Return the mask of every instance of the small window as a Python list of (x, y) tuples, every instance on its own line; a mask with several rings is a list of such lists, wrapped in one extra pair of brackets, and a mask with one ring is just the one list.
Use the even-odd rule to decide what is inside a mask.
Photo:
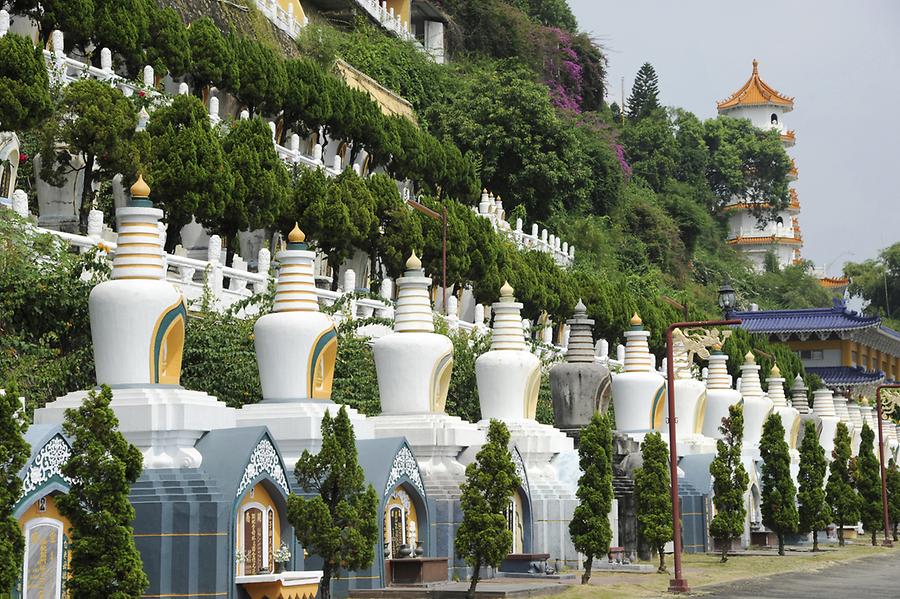
[(47, 506), (47, 502), (46, 497), (42, 497), (39, 499), (38, 506), (38, 511), (42, 513), (46, 512)]
[(771, 121), (770, 119), (771, 124), (773, 124), (777, 125), (779, 121), (778, 122), (778, 117), (776, 113), (772, 113), (771, 116)]

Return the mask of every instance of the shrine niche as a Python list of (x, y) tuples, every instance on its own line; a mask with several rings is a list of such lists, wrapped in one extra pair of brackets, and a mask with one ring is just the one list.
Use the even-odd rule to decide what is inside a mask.
[(235, 559), (237, 576), (249, 576), (274, 573), (275, 569), (274, 555), (281, 542), (281, 518), (272, 496), (265, 487), (264, 483), (260, 482), (253, 486), (245, 496), (237, 511), (236, 536), (236, 552)]
[(526, 524), (524, 507), (524, 502), (522, 498), (521, 492), (517, 490), (511, 498), (505, 514), (507, 522), (507, 527), (512, 534), (512, 543), (510, 550), (510, 554), (520, 554), (525, 552), (525, 528)]
[(35, 500), (19, 519), (25, 542), (25, 555), (21, 577), (21, 598), (26, 599), (65, 599), (69, 597), (66, 588), (69, 571), (69, 560), (70, 556), (68, 534), (71, 523), (58, 512), (53, 495), (46, 495)]
[(406, 485), (398, 485), (390, 495), (385, 507), (384, 518), (384, 553), (386, 559), (394, 559), (411, 557), (424, 552), (424, 548), (419, 545), (419, 520), (415, 504), (406, 488)]

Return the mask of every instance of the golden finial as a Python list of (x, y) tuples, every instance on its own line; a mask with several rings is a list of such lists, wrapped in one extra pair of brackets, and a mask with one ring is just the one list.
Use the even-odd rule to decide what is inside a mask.
[(150, 195), (150, 188), (144, 180), (141, 173), (139, 175), (137, 181), (133, 184), (130, 190), (132, 197), (137, 198), (148, 198)]
[(419, 270), (423, 267), (421, 261), (416, 254), (414, 250), (406, 263), (407, 270)]
[(506, 280), (500, 290), (501, 301), (513, 301), (514, 288)]
[(291, 243), (301, 243), (305, 241), (305, 234), (299, 227), (298, 223), (295, 221), (295, 226), (288, 235), (288, 241)]
[(712, 348), (714, 351), (721, 351), (722, 347), (723, 346), (719, 343), (717, 343), (713, 345)]
[(630, 320), (630, 324), (633, 326), (638, 326), (642, 325), (642, 321), (640, 317), (637, 312), (634, 312), (634, 313)]
[(869, 404), (869, 400), (865, 397), (861, 397), (859, 401), (859, 404), (862, 406), (868, 406)]
[(781, 373), (780, 369), (777, 364), (777, 362), (775, 362), (770, 372), (770, 378), (780, 378), (782, 373)]
[(745, 363), (752, 364), (756, 364), (755, 357), (755, 356), (752, 351), (752, 350), (747, 352), (745, 356)]

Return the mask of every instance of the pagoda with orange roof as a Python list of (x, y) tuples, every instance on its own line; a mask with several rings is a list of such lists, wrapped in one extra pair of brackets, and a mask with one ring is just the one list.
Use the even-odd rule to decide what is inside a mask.
[[(800, 205), (796, 190), (791, 187), (789, 204), (770, 221), (760, 227), (752, 208), (760, 207), (759, 203), (746, 198), (734, 197), (725, 208), (729, 221), (729, 236), (727, 242), (737, 247), (749, 257), (759, 271), (763, 269), (766, 255), (770, 251), (774, 253), (781, 267), (801, 261), (802, 237), (798, 221)], [(743, 86), (726, 99), (717, 103), (718, 114), (735, 118), (749, 119), (753, 125), (761, 129), (778, 131), (785, 148), (792, 147), (796, 140), (794, 131), (785, 128), (781, 118), (793, 109), (795, 99), (784, 95), (767, 84), (759, 75), (758, 61), (754, 59), (751, 76)], [(788, 177), (789, 181), (796, 181), (798, 172), (796, 165), (792, 159)]]

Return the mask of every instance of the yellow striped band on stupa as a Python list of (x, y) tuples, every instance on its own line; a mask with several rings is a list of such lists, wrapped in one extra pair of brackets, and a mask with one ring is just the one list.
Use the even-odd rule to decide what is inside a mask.
[(727, 355), (722, 352), (720, 345), (713, 348), (709, 359), (707, 385), (707, 389), (731, 389), (731, 377), (728, 373), (727, 368)]
[(501, 296), (499, 302), (493, 304), (494, 318), (491, 351), (502, 350), (522, 351), (526, 349), (524, 334), (521, 317), (522, 304), (515, 301), (514, 290), (509, 283), (505, 282), (500, 291)]
[(319, 308), (315, 284), (314, 267), (315, 253), (308, 250), (305, 242), (305, 235), (295, 222), (295, 227), (288, 236), (288, 245), (276, 257), (279, 263), (279, 267), (273, 308), (273, 312), (300, 311), (317, 312)]
[(157, 280), (165, 278), (163, 250), (159, 227), (159, 221), (163, 214), (162, 210), (153, 207), (149, 198), (150, 190), (140, 174), (137, 181), (131, 188), (131, 197), (126, 206), (117, 210), (117, 227), (118, 231), (117, 244), (111, 275), (111, 279), (136, 279)]
[(764, 394), (761, 385), (759, 374), (760, 366), (756, 363), (754, 354), (750, 350), (745, 356), (745, 361), (741, 368), (741, 394), (748, 397), (763, 397)]
[(651, 370), (652, 366), (652, 360), (649, 350), (648, 339), (651, 333), (643, 329), (642, 321), (636, 312), (630, 321), (630, 329), (623, 334), (626, 338), (625, 359), (625, 372), (647, 372)]
[(400, 333), (434, 333), (434, 324), (431, 303), (428, 290), (432, 280), (425, 276), (421, 261), (413, 251), (406, 263), (406, 272), (396, 281), (398, 293), (394, 316), (395, 320), (394, 331)]

